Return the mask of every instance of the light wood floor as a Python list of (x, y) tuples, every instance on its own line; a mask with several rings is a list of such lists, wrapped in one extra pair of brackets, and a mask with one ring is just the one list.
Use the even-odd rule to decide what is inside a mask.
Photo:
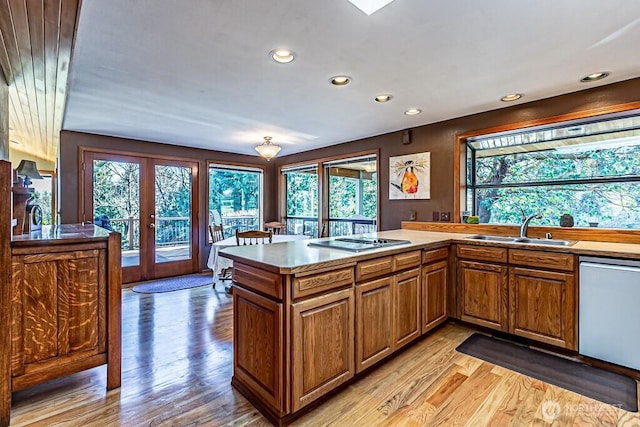
[[(231, 388), (232, 334), (231, 299), (219, 284), (216, 290), (206, 287), (161, 294), (138, 294), (126, 289), (123, 294), (123, 379), (121, 389), (105, 393), (105, 367), (93, 369), (13, 394), (12, 425), (117, 426), (165, 426), (270, 425), (238, 392)], [(599, 426), (640, 426), (640, 416), (595, 401), (456, 352), (455, 347), (471, 334), (471, 330), (451, 324), (439, 330), (352, 385), (294, 423), (300, 426), (336, 425), (341, 427), (360, 426), (436, 426), (440, 425), (499, 426), (554, 425)]]

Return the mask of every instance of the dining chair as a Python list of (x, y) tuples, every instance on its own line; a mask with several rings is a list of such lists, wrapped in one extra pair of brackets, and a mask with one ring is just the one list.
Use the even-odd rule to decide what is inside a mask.
[[(224, 240), (224, 232), (222, 224), (218, 225), (214, 224), (209, 226), (209, 232), (213, 243), (220, 242), (218, 241)], [(222, 268), (218, 276), (219, 280), (223, 281), (230, 280), (232, 276), (230, 268)], [(215, 271), (213, 273), (214, 277), (213, 286), (214, 289), (216, 284), (215, 279)]]
[(236, 229), (236, 243), (238, 246), (245, 245), (272, 243), (272, 238), (273, 232), (269, 231), (252, 230), (248, 231), (240, 232)]
[(222, 224), (217, 225), (213, 224), (215, 225), (209, 225), (209, 230), (211, 238), (214, 243), (220, 241), (224, 239), (224, 234)]
[(264, 224), (265, 226), (265, 231), (270, 231), (274, 234), (283, 234), (283, 231), (286, 230), (286, 224), (282, 222), (276, 221), (272, 221)]

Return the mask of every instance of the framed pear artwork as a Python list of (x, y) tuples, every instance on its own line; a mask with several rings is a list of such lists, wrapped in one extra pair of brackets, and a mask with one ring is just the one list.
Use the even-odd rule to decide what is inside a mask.
[(389, 199), (392, 200), (404, 199), (402, 200), (425, 199), (430, 199), (430, 152), (425, 152), (401, 156), (390, 157), (389, 162), (390, 167), (389, 180)]

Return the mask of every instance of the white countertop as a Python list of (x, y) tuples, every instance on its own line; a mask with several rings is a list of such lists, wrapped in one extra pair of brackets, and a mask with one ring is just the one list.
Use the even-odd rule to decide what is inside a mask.
[(220, 251), (221, 256), (259, 266), (268, 270), (283, 274), (287, 274), (340, 265), (407, 251), (412, 249), (445, 246), (452, 242), (479, 245), (503, 245), (508, 247), (569, 253), (580, 255), (590, 255), (640, 259), (640, 244), (632, 244), (586, 241), (579, 241), (571, 246), (547, 246), (531, 244), (486, 242), (466, 239), (475, 234), (469, 233), (437, 232), (400, 229), (363, 234), (357, 236), (407, 240), (412, 243), (357, 252), (352, 252), (338, 249), (308, 246), (308, 241), (303, 241), (225, 248)]

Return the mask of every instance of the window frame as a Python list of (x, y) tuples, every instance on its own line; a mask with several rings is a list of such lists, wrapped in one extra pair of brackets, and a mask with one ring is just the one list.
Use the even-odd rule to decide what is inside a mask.
[[(472, 200), (473, 207), (467, 206), (467, 195), (469, 189), (467, 185), (467, 148), (469, 140), (490, 134), (522, 131), (526, 129), (544, 126), (559, 126), (566, 122), (598, 118), (613, 114), (628, 114), (634, 110), (640, 110), (640, 102), (627, 103), (555, 116), (476, 130), (456, 135), (454, 147), (454, 222), (461, 223), (461, 211), (472, 211), (476, 206), (475, 191)], [(547, 181), (541, 183), (535, 185), (544, 185), (561, 184), (563, 180)], [(500, 188), (513, 187), (523, 187), (522, 182), (515, 185), (502, 184)], [(580, 184), (579, 180), (570, 180), (569, 184)], [(620, 178), (613, 178), (620, 182), (626, 182)], [(597, 183), (594, 179), (587, 183)], [(479, 188), (474, 181), (475, 189)], [(476, 180), (474, 175), (471, 181)], [(474, 171), (475, 165), (472, 159)], [(631, 180), (636, 180), (631, 176)], [(603, 178), (610, 182), (608, 178)]]
[(210, 196), (210, 169), (217, 166), (222, 169), (255, 172), (260, 172), (260, 176), (259, 217), (259, 224), (264, 224), (264, 219), (265, 179), (267, 170), (266, 166), (239, 162), (232, 162), (213, 160), (206, 160), (206, 173), (205, 177), (206, 183), (206, 206), (206, 241), (209, 245), (213, 243), (209, 232), (208, 227), (211, 223), (210, 211), (209, 207), (210, 203), (209, 194)]
[[(323, 225), (326, 224), (328, 230), (329, 216), (328, 181), (329, 177), (325, 169), (325, 163), (337, 162), (343, 160), (362, 157), (375, 156), (376, 160), (376, 173), (380, 174), (380, 150), (379, 148), (356, 152), (311, 159), (306, 161), (280, 165), (278, 168), (278, 198), (279, 202), (278, 211), (281, 218), (286, 218), (287, 210), (286, 178), (283, 171), (305, 167), (306, 166), (311, 167), (315, 165), (317, 169), (318, 179), (318, 202), (317, 229), (321, 230)], [(378, 178), (376, 185), (376, 209), (375, 230), (379, 230), (381, 219), (380, 198), (381, 193), (380, 188), (380, 179)]]

